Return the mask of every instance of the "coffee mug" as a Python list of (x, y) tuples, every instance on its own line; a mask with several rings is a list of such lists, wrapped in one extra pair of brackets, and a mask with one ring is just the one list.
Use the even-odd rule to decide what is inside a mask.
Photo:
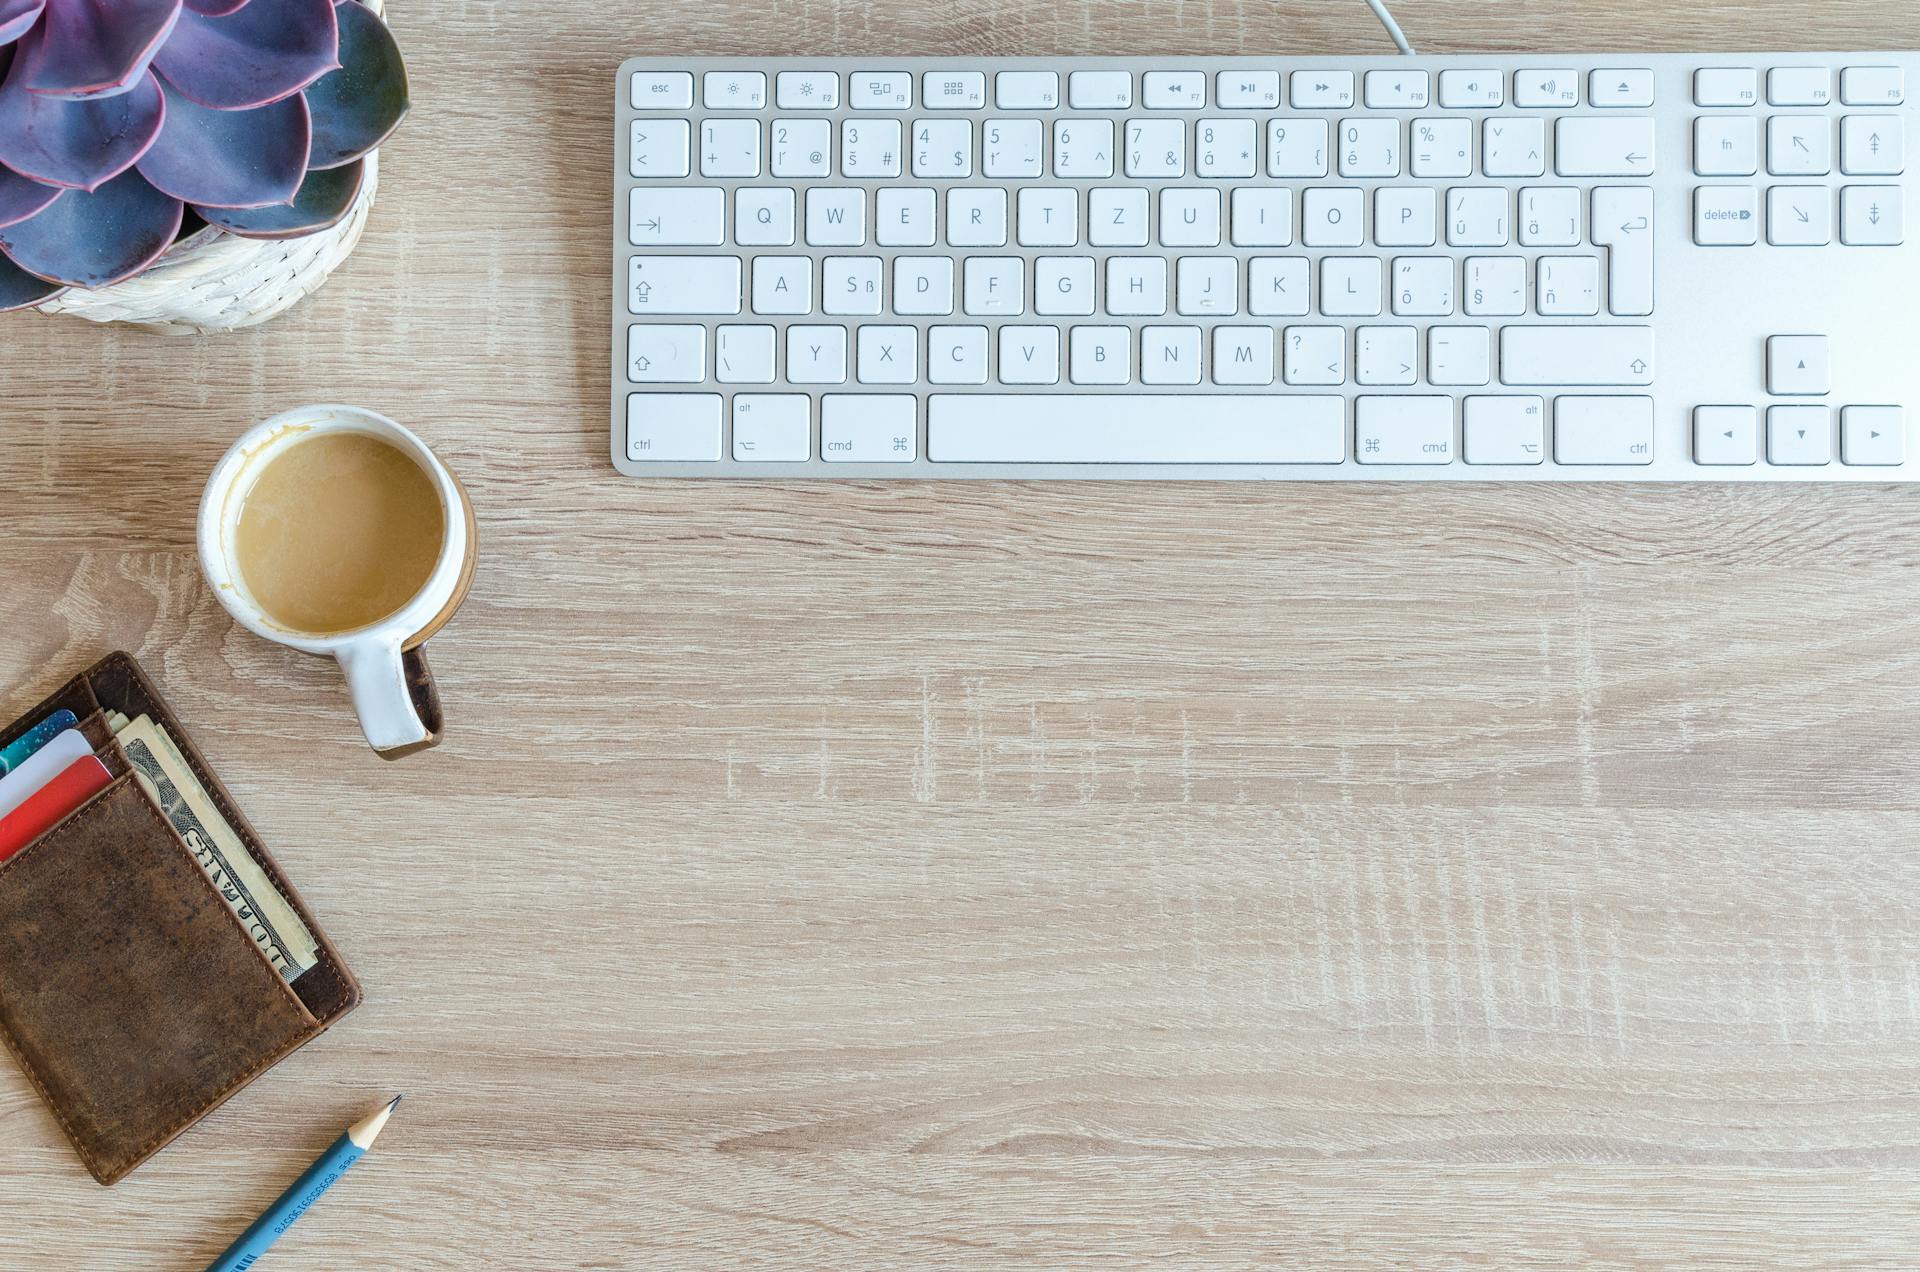
[[(369, 410), (340, 405), (298, 407), (259, 424), (242, 436), (213, 469), (200, 505), (197, 534), (200, 564), (219, 601), (242, 625), (265, 638), (305, 652), (337, 659), (368, 743), (386, 759), (437, 744), (442, 730), (442, 710), (422, 645), (451, 618), (469, 591), (475, 563), (475, 527), (471, 505), (459, 481), (420, 439), (395, 421)], [(442, 531), (438, 552), (416, 592), (391, 612), (350, 630), (317, 632), (290, 626), (264, 607), (248, 587), (237, 542), (248, 499), (265, 470), (294, 446), (335, 433), (364, 435), (386, 444), (415, 463), (439, 500)], [(427, 549), (422, 546), (415, 555), (424, 563)]]

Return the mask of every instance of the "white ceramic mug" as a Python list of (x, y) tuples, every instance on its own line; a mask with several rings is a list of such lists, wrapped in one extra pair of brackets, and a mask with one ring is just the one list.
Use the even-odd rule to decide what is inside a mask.
[[(421, 646), (451, 618), (469, 590), (475, 561), (475, 533), (471, 506), (458, 480), (420, 439), (393, 420), (369, 410), (341, 405), (312, 405), (291, 410), (259, 424), (242, 436), (213, 469), (199, 509), (197, 536), (201, 567), (224, 607), (245, 627), (272, 641), (339, 661), (367, 742), (384, 756), (391, 759), (438, 742), (442, 726), (441, 705)], [(441, 500), (444, 528), (440, 554), (424, 586), (400, 609), (372, 624), (346, 632), (322, 635), (290, 629), (276, 622), (253, 600), (236, 562), (235, 535), (247, 495), (270, 461), (294, 444), (326, 432), (354, 432), (375, 436), (405, 453), (429, 476)]]

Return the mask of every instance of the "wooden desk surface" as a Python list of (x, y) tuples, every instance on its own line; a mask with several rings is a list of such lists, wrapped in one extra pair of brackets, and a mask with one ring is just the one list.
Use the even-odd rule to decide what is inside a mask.
[[(18, 1072), (0, 1064), (0, 1267), (195, 1272), (351, 1117), (403, 1089), (410, 1097), (381, 1147), (269, 1259), (273, 1270), (932, 1268), (1911, 1267), (1920, 1256), (1920, 752), (1919, 490), (635, 483), (605, 461), (608, 75), (629, 52), (1379, 52), (1389, 47), (1360, 2), (636, 4), (395, 2), (419, 109), (387, 154), (381, 201), (361, 251), (318, 297), (262, 331), (194, 342), (21, 315), (0, 320), (1, 696), (18, 711), (105, 649), (129, 647), (153, 670), (366, 981), (368, 1004), (111, 1192), (93, 1185)], [(476, 501), (486, 555), (471, 604), (432, 648), (454, 731), (440, 751), (388, 766), (362, 746), (334, 670), (236, 629), (195, 573), (192, 512), (208, 467), (249, 422), (311, 400), (359, 401), (413, 424), (464, 474)], [(1395, 4), (1423, 50), (1920, 46), (1920, 10), (1892, 0)]]

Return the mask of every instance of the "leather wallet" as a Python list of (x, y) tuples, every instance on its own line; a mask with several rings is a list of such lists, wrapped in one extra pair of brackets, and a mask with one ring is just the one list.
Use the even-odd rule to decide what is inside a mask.
[[(112, 778), (111, 784), (0, 865), (0, 1036), (96, 1180), (112, 1185), (283, 1058), (325, 1030), (362, 1000), (359, 985), (174, 714), (130, 654), (117, 651), (77, 677), (0, 733), (0, 748), (58, 709), (71, 709)], [(246, 849), (315, 938), (316, 962), (290, 983), (282, 978), (139, 779), (104, 718), (111, 711), (150, 718), (167, 732)]]

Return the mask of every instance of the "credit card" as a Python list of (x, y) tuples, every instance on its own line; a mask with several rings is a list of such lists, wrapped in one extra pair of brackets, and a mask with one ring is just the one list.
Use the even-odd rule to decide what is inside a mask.
[(10, 813), (0, 817), (0, 863), (7, 860), (111, 783), (111, 775), (98, 758), (90, 754), (71, 764), (31, 795)]
[(56, 735), (75, 726), (78, 722), (74, 711), (61, 708), (0, 750), (0, 777), (17, 768)]
[(53, 738), (15, 769), (0, 779), (0, 817), (11, 813), (36, 792), (77, 760), (92, 756), (92, 746), (78, 729), (71, 727)]

